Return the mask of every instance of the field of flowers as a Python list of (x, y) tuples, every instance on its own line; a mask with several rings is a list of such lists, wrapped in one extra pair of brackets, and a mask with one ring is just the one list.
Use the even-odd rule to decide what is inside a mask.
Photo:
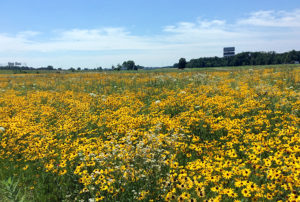
[(119, 72), (52, 74), (0, 74), (0, 201), (11, 200), (22, 201), (138, 201), (300, 201), (300, 135), (299, 131), (300, 115), (300, 67), (288, 68), (243, 69), (215, 71), (195, 71), (123, 73)]

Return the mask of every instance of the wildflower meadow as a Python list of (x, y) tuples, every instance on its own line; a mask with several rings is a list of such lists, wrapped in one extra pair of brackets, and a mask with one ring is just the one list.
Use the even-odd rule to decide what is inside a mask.
[(0, 74), (0, 201), (191, 201), (300, 201), (300, 135), (299, 131), (300, 115), (300, 67), (277, 67), (265, 68), (245, 68), (160, 71), (115, 72), (81, 73)]

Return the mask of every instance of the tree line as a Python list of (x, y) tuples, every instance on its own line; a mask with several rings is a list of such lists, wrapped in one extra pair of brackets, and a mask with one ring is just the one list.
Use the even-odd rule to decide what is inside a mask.
[(288, 52), (282, 53), (277, 53), (273, 51), (271, 52), (246, 52), (240, 53), (230, 57), (205, 57), (196, 59), (192, 59), (186, 63), (184, 58), (180, 58), (179, 62), (174, 64), (173, 67), (181, 69), (186, 68), (195, 68), (210, 67), (233, 66), (257, 65), (261, 65), (284, 64), (290, 64), (299, 63), (300, 59), (300, 51), (293, 50)]
[[(273, 51), (269, 52), (243, 52), (230, 57), (204, 57), (196, 59), (192, 59), (187, 62), (185, 58), (180, 58), (179, 62), (169, 67), (173, 67), (181, 69), (188, 68), (218, 67), (227, 66), (234, 66), (257, 65), (261, 65), (284, 64), (290, 64), (299, 63), (300, 59), (300, 51), (293, 50), (288, 52), (282, 53), (277, 53)], [(115, 66), (113, 64), (110, 70), (131, 70), (146, 69), (144, 66), (136, 65), (133, 60), (129, 60)], [(14, 70), (18, 71), (35, 70), (55, 70), (62, 71), (62, 68), (53, 69), (53, 66), (49, 65), (50, 66), (37, 68), (22, 66), (0, 66), (0, 70)], [(65, 70), (74, 71), (101, 71), (105, 70), (101, 67), (93, 68), (94, 69), (86, 68), (83, 69), (79, 67), (76, 69), (72, 67)]]
[[(55, 68), (51, 65), (46, 66), (48, 67), (42, 67), (36, 68), (24, 66), (0, 66), (0, 70), (12, 70), (17, 71), (36, 70), (46, 70), (50, 71), (55, 70), (61, 71), (64, 69), (60, 68)], [(133, 70), (144, 69), (144, 66), (136, 65), (134, 61), (133, 60), (123, 61), (122, 66), (121, 64), (115, 65), (117, 66), (112, 65), (111, 69), (105, 69), (108, 70)], [(100, 66), (101, 67), (93, 68), (83, 68), (79, 67), (75, 68), (71, 67), (67, 69), (64, 70), (66, 70), (74, 72), (77, 71), (101, 71), (106, 70)]]

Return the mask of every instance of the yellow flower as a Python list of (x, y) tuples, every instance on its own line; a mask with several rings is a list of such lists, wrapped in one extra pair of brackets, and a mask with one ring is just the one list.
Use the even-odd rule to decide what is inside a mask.
[(217, 193), (221, 191), (222, 188), (219, 186), (214, 186), (216, 187), (212, 187), (211, 190), (211, 191), (216, 192), (217, 192)]
[(242, 171), (242, 175), (246, 177), (249, 177), (250, 173), (251, 175), (251, 170), (249, 169), (243, 169)]
[(63, 175), (67, 173), (67, 170), (65, 169), (60, 171), (59, 170), (59, 175)]
[(230, 179), (232, 176), (232, 172), (230, 171), (223, 171), (223, 177), (226, 179)]
[(28, 165), (27, 165), (21, 169), (26, 170), (28, 169)]
[(251, 195), (250, 191), (246, 188), (244, 188), (241, 193), (242, 193), (244, 197), (251, 197)]

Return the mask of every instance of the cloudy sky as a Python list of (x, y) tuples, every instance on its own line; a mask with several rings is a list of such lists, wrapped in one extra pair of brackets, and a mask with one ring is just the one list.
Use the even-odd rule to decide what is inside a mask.
[(21, 62), (34, 67), (52, 65), (56, 68), (82, 67), (93, 68), (101, 66), (107, 68), (127, 60), (134, 60), (137, 64), (145, 66), (162, 66), (173, 65), (180, 57), (184, 57), (188, 60), (194, 58), (213, 56), (222, 56), (223, 46), (235, 46), (237, 52), (250, 51), (270, 51), (283, 52), (295, 49), (299, 51), (300, 43), (300, 7), (299, 0), (254, 0), (250, 1), (232, 0), (150, 0), (53, 0), (49, 1), (41, 0), (0, 0), (1, 17), (0, 22), (0, 64), (7, 64), (7, 62)]

